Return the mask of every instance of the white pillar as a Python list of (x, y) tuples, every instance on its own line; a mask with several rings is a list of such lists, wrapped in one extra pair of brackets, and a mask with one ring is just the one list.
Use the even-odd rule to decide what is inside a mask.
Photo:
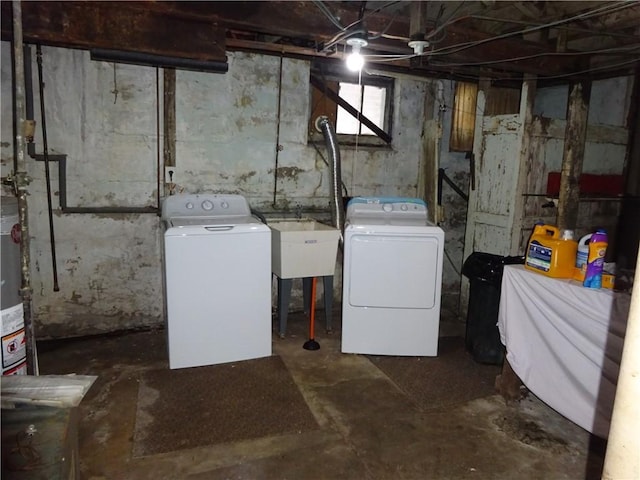
[(607, 480), (640, 479), (640, 255), (638, 255), (636, 271), (625, 337), (622, 357), (605, 460), (602, 479)]

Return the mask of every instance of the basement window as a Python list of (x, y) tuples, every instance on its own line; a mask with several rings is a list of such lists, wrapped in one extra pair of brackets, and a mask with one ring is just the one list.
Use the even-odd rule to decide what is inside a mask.
[[(374, 123), (379, 128), (385, 131), (386, 115), (386, 97), (387, 91), (384, 87), (380, 87), (371, 85), (361, 85), (344, 82), (339, 82), (339, 96), (349, 103), (353, 107)], [(373, 131), (342, 107), (338, 106), (336, 125), (336, 133), (341, 134), (376, 135)]]
[[(450, 151), (469, 152), (473, 150), (476, 116), (477, 97), (479, 88), (477, 84), (465, 82), (457, 82), (455, 88), (454, 107), (452, 115), (450, 142)], [(492, 86), (485, 89), (485, 104), (482, 116), (491, 116), (515, 114), (519, 113), (520, 99), (520, 89)]]
[(309, 137), (311, 142), (322, 142), (325, 138), (315, 129), (315, 122), (317, 118), (324, 115), (328, 117), (332, 123), (341, 144), (378, 147), (391, 146), (392, 103), (394, 79), (387, 77), (379, 77), (365, 78), (364, 73), (361, 79), (345, 76), (321, 74), (312, 69), (311, 76), (311, 90), (312, 104), (309, 126)]
[(476, 107), (478, 87), (477, 84), (465, 82), (457, 82), (455, 87), (454, 106), (452, 116), (450, 143), (449, 147), (450, 151), (469, 152), (473, 150), (474, 135), (476, 115)]

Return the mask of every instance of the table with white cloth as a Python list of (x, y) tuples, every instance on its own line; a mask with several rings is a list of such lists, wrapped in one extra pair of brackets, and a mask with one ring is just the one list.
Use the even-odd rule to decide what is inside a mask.
[(586, 288), (578, 281), (551, 278), (528, 270), (521, 265), (506, 265), (503, 273), (498, 322), (501, 340), (507, 351), (506, 358), (514, 371), (529, 390), (549, 406), (584, 429), (602, 438), (607, 438), (612, 411), (630, 302), (630, 294), (611, 290)]

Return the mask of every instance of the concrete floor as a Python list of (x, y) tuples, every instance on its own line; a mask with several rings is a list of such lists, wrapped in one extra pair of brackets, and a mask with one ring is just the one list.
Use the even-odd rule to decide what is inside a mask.
[[(110, 479), (493, 479), (599, 479), (603, 461), (603, 443), (557, 414), (531, 395), (520, 403), (508, 405), (499, 395), (492, 395), (463, 404), (426, 411), (422, 410), (365, 356), (341, 354), (339, 328), (330, 335), (318, 331), (319, 351), (311, 352), (300, 348), (306, 337), (306, 321), (301, 314), (290, 314), (289, 334), (283, 340), (274, 334), (273, 351), (283, 359), (320, 427), (312, 432), (210, 446), (139, 458), (132, 458), (132, 450), (139, 376), (142, 371), (168, 367), (164, 331), (141, 332), (60, 342), (39, 343), (40, 374), (93, 374), (99, 377), (81, 404), (79, 432), (81, 479)], [(441, 324), (441, 334), (461, 333), (463, 325), (455, 321)]]

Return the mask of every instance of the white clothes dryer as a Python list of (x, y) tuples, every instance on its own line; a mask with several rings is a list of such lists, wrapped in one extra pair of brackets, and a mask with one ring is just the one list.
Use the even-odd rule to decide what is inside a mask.
[(270, 356), (272, 352), (271, 283), (271, 232), (268, 226), (252, 215), (246, 199), (240, 195), (180, 194), (166, 198), (162, 206), (162, 218), (165, 224), (164, 243), (165, 288), (169, 359), (170, 369), (210, 365)]
[(426, 203), (419, 199), (388, 197), (355, 197), (347, 206), (344, 239), (343, 290), (342, 309), (342, 352), (380, 355), (437, 356), (444, 240), (444, 233), (442, 229), (428, 222)]

